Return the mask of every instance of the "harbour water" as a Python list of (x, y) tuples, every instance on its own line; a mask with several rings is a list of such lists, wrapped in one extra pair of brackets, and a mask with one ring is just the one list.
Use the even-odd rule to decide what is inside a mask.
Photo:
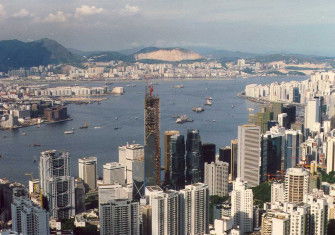
[[(113, 96), (104, 102), (85, 105), (78, 105), (72, 104), (68, 106), (68, 112), (74, 120), (66, 122), (47, 125), (43, 125), (39, 128), (34, 126), (13, 131), (0, 131), (0, 154), (4, 157), (0, 158), (0, 178), (8, 178), (19, 182), (26, 183), (28, 179), (25, 173), (33, 173), (34, 177), (38, 178), (38, 163), (40, 151), (51, 149), (70, 151), (72, 175), (77, 176), (77, 159), (86, 156), (97, 156), (100, 176), (102, 174), (101, 169), (104, 163), (118, 160), (118, 146), (134, 142), (143, 144), (143, 115), (145, 82), (131, 82), (137, 86), (126, 86), (131, 83), (116, 83), (112, 86), (124, 86), (126, 93), (121, 96)], [(191, 128), (200, 130), (202, 142), (213, 142), (219, 147), (228, 145), (231, 139), (236, 138), (238, 125), (245, 124), (248, 118), (248, 107), (257, 110), (258, 105), (235, 95), (244, 89), (245, 85), (252, 83), (270, 83), (276, 81), (303, 80), (307, 77), (263, 77), (246, 79), (224, 80), (160, 81), (155, 83), (155, 93), (159, 95), (161, 104), (161, 134), (166, 130), (180, 130), (182, 134), (186, 134), (187, 129)], [(192, 107), (202, 106), (205, 101), (205, 97), (213, 97), (213, 106), (204, 106), (205, 112), (196, 113), (192, 111)], [(195, 121), (176, 125), (174, 115), (186, 114)], [(64, 131), (73, 129), (75, 134), (65, 135)], [(89, 128), (79, 129), (85, 122), (89, 123)], [(179, 84), (183, 84), (185, 88), (173, 88)], [(96, 83), (93, 85), (103, 85), (104, 83)]]

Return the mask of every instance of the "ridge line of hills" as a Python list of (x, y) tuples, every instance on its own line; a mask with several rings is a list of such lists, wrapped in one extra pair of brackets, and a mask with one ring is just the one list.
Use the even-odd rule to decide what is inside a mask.
[(284, 61), (296, 63), (310, 62), (312, 63), (321, 62), (334, 61), (334, 57), (294, 54), (262, 54), (248, 53), (236, 51), (220, 50), (202, 47), (188, 47), (184, 48), (176, 47), (163, 48), (153, 47), (138, 48), (118, 51), (96, 51), (86, 52), (74, 49), (70, 49), (66, 48), (55, 40), (45, 38), (39, 40), (28, 42), (24, 42), (17, 40), (6, 40), (0, 41), (0, 72), (7, 72), (8, 70), (15, 69), (22, 67), (30, 67), (42, 65), (67, 63), (70, 64), (78, 64), (84, 62), (107, 62), (113, 60), (118, 60), (131, 63), (138, 61), (149, 63), (165, 62), (172, 63), (186, 61), (202, 61), (206, 60), (231, 61), (242, 58), (257, 62), (263, 62)]

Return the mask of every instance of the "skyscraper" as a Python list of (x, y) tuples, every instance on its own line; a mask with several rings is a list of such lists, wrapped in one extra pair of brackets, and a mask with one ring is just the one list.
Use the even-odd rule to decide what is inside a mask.
[(69, 164), (69, 153), (53, 150), (49, 150), (41, 153), (39, 166), (40, 170), (40, 177), (41, 191), (46, 199), (47, 203), (46, 207), (48, 208), (51, 217), (55, 219), (65, 219), (69, 218), (75, 214), (75, 202), (74, 177), (70, 177)]
[(237, 176), (237, 172), (238, 154), (238, 139), (233, 139), (235, 140), (231, 140), (231, 153), (230, 168), (231, 180), (235, 180)]
[(185, 186), (185, 145), (184, 136), (182, 135), (173, 135), (172, 137), (171, 135), (170, 145), (171, 145), (170, 149), (171, 153), (171, 163), (169, 166), (169, 182), (168, 186), (172, 188), (172, 189), (179, 190), (184, 188)]
[(95, 157), (84, 157), (86, 158), (82, 158), (78, 159), (78, 166), (79, 174), (79, 178), (83, 179), (84, 182), (87, 186), (88, 184), (89, 189), (92, 190), (96, 189), (97, 185), (97, 158)]
[[(227, 146), (219, 148), (219, 160), (225, 162), (229, 163), (230, 166), (231, 162), (231, 148), (230, 146)], [(229, 169), (229, 174), (231, 173), (231, 169)]]
[(194, 183), (196, 184), (188, 185), (184, 189), (179, 191), (183, 197), (183, 202), (184, 226), (184, 230), (185, 234), (189, 234), (200, 235), (208, 233), (209, 217), (209, 198), (208, 185), (201, 183)]
[(215, 162), (216, 152), (216, 145), (212, 143), (203, 143), (201, 146), (201, 150), (202, 158), (204, 163), (206, 162), (210, 164), (211, 162)]
[(206, 163), (205, 164), (205, 174), (204, 183), (208, 185), (209, 189), (209, 195), (215, 195), (223, 197), (228, 195), (228, 180), (229, 172), (228, 174), (229, 164), (226, 162), (221, 161), (217, 161), (215, 162), (211, 162), (210, 164)]
[(99, 208), (100, 220), (100, 235), (117, 235), (121, 234), (138, 235), (140, 234), (140, 211), (138, 202), (132, 202), (131, 200), (123, 199), (116, 199), (108, 202), (100, 204)]
[(144, 148), (142, 145), (138, 144), (128, 144), (127, 142), (127, 145), (121, 146), (119, 148), (119, 161), (122, 165), (126, 166), (126, 183), (133, 186), (133, 191), (134, 195), (133, 196), (138, 199), (144, 195)]
[(303, 202), (305, 198), (308, 194), (310, 190), (309, 189), (309, 172), (302, 168), (290, 168), (286, 170), (285, 181), (285, 201), (292, 203), (299, 203)]
[(286, 169), (294, 167), (299, 163), (301, 151), (300, 153), (300, 145), (303, 141), (302, 142), (303, 138), (301, 131), (290, 130), (286, 130), (285, 133), (285, 152), (284, 169)]
[(261, 147), (260, 128), (259, 126), (251, 125), (243, 125), (238, 127), (238, 172), (237, 174), (240, 179), (247, 182), (249, 186), (253, 187), (259, 185), (260, 179), (260, 168), (261, 164), (260, 160), (261, 156)]
[(321, 124), (321, 98), (319, 97), (315, 97), (312, 99), (308, 100), (307, 104), (305, 108), (305, 128), (310, 130), (311, 131), (315, 132), (320, 130)]
[(330, 171), (335, 171), (335, 137), (329, 137), (327, 138), (326, 147), (327, 147), (326, 154), (327, 169), (327, 173), (332, 172)]
[(187, 184), (191, 184), (201, 182), (203, 182), (204, 170), (204, 164), (201, 153), (201, 141), (200, 137), (199, 132), (198, 130), (188, 130), (187, 134), (186, 147), (186, 180)]
[(106, 184), (116, 184), (125, 185), (126, 181), (126, 171), (125, 166), (117, 162), (111, 162), (103, 165), (103, 183)]
[(144, 120), (145, 134), (144, 141), (145, 149), (144, 147), (145, 155), (145, 186), (152, 185), (160, 185), (160, 171), (161, 167), (160, 160), (160, 105), (160, 101), (158, 96), (153, 95), (153, 88), (154, 87), (150, 86), (146, 88), (145, 100), (144, 115)]
[(19, 234), (46, 235), (50, 234), (49, 223), (49, 215), (47, 211), (33, 204), (33, 203), (30, 199), (23, 197), (14, 197), (11, 205), (12, 219), (12, 229)]
[(184, 215), (182, 209), (183, 208), (182, 203), (182, 195), (177, 191), (172, 190), (168, 190), (163, 193), (157, 193), (151, 197), (152, 215), (152, 234), (159, 235), (171, 235), (169, 234), (181, 235), (185, 234), (184, 231)]
[(233, 184), (233, 190), (231, 194), (231, 215), (233, 216), (234, 220), (234, 225), (239, 225), (240, 230), (242, 234), (250, 232), (254, 231), (253, 230), (253, 194), (252, 189), (248, 188), (246, 183), (241, 180), (238, 177), (235, 182)]
[(170, 177), (171, 159), (171, 137), (174, 135), (180, 134), (180, 132), (176, 130), (173, 130), (169, 131), (165, 131), (164, 134), (164, 162), (165, 168), (164, 166), (165, 172), (165, 180), (164, 180), (166, 185), (170, 184)]

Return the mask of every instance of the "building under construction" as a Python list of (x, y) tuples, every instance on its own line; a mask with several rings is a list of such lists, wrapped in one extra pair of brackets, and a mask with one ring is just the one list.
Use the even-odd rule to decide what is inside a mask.
[(145, 132), (144, 141), (145, 149), (144, 147), (145, 155), (145, 186), (160, 185), (160, 171), (161, 167), (160, 160), (160, 102), (159, 97), (154, 95), (152, 86), (147, 86), (146, 89), (144, 109), (144, 124)]

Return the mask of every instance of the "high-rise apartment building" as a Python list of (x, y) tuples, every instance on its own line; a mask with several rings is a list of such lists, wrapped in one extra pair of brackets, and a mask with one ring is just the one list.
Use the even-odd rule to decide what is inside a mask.
[(174, 135), (179, 135), (180, 133), (179, 131), (175, 130), (171, 130), (169, 131), (165, 131), (164, 134), (164, 161), (165, 177), (164, 181), (166, 185), (170, 184), (170, 177), (171, 159), (171, 137)]
[(319, 235), (323, 235), (327, 233), (327, 229), (328, 213), (328, 204), (326, 198), (322, 197), (315, 197), (312, 195), (308, 195), (305, 202), (309, 205), (310, 205), (310, 217), (309, 224), (310, 234)]
[(238, 171), (237, 176), (242, 180), (247, 182), (249, 186), (253, 187), (259, 185), (260, 179), (260, 174), (259, 170), (261, 165), (261, 146), (260, 127), (253, 125), (243, 125), (238, 127)]
[(248, 188), (246, 183), (241, 180), (238, 177), (235, 182), (233, 184), (233, 190), (231, 194), (231, 215), (233, 216), (234, 220), (234, 225), (238, 225), (242, 234), (250, 232), (254, 231), (253, 230), (253, 194), (252, 189)]
[(126, 170), (125, 166), (117, 162), (110, 162), (112, 163), (107, 163), (103, 165), (103, 183), (106, 184), (116, 184), (125, 185), (126, 179)]
[(134, 198), (139, 198), (143, 196), (144, 194), (144, 146), (143, 146), (139, 144), (127, 144), (119, 147), (119, 161), (122, 165), (126, 166), (126, 182), (128, 185), (132, 185), (133, 187)]
[(152, 216), (152, 234), (157, 235), (171, 235), (169, 234), (181, 235), (185, 234), (184, 231), (184, 225), (183, 220), (184, 222), (182, 207), (183, 209), (182, 202), (182, 195), (178, 191), (170, 190), (165, 191), (167, 192), (154, 194), (151, 198)]
[(47, 211), (34, 204), (31, 200), (25, 197), (15, 197), (14, 195), (13, 201), (11, 205), (12, 221), (12, 230), (19, 234), (44, 235), (50, 234), (49, 223), (49, 215)]
[(160, 154), (160, 101), (158, 96), (153, 95), (153, 86), (148, 86), (146, 92), (145, 96), (144, 119), (145, 134), (144, 138), (145, 164), (145, 186), (154, 185), (160, 185), (160, 175), (161, 171)]
[(132, 202), (131, 200), (123, 199), (116, 199), (99, 205), (100, 229), (100, 235), (118, 235), (123, 234), (136, 235), (140, 235), (140, 210), (138, 202)]
[(209, 191), (209, 195), (215, 195), (223, 197), (228, 195), (228, 190), (229, 164), (225, 162), (217, 160), (216, 162), (211, 162), (210, 164), (206, 163), (205, 164), (205, 178), (204, 183), (208, 185)]
[(171, 164), (169, 166), (169, 184), (166, 185), (171, 188), (177, 190), (183, 189), (185, 186), (185, 143), (184, 136), (182, 135), (172, 135), (170, 141), (171, 161), (170, 159)]
[(83, 179), (84, 183), (88, 186), (90, 190), (92, 190), (96, 189), (97, 185), (97, 158), (95, 157), (86, 157), (78, 159), (78, 164), (79, 178)]
[(282, 202), (283, 202), (285, 198), (284, 195), (284, 183), (277, 182), (273, 182), (271, 185), (271, 203)]
[(308, 171), (302, 168), (290, 168), (286, 170), (285, 181), (285, 201), (292, 203), (299, 203), (303, 202), (305, 198), (308, 194), (310, 190), (309, 189), (309, 180), (310, 176)]
[(198, 130), (188, 130), (187, 134), (186, 147), (186, 182), (187, 184), (191, 184), (201, 182), (203, 182), (204, 170), (204, 162), (202, 158), (201, 151), (201, 141), (200, 137), (199, 132)]
[(51, 217), (55, 219), (65, 219), (69, 218), (75, 214), (75, 198), (74, 181), (74, 177), (70, 177), (69, 162), (69, 153), (53, 150), (49, 150), (41, 153), (39, 166), (40, 170), (40, 177), (41, 191), (46, 199), (47, 203), (46, 207), (47, 207)]
[(202, 235), (208, 233), (209, 217), (209, 196), (208, 185), (201, 183), (194, 183), (196, 184), (188, 185), (184, 189), (179, 191), (182, 195), (183, 199), (184, 229), (185, 234)]
[(335, 171), (335, 137), (329, 137), (327, 138), (326, 147), (326, 154), (327, 170), (326, 168), (327, 173), (332, 172), (330, 171)]

